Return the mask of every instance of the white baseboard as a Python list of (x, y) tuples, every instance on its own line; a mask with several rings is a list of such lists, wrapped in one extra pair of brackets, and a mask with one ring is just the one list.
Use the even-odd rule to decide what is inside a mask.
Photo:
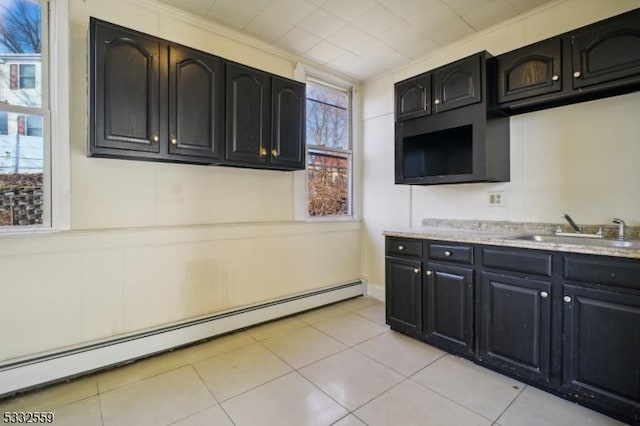
[(14, 393), (126, 362), (250, 326), (364, 294), (364, 283), (358, 282), (325, 289), (198, 319), (175, 324), (157, 329), (78, 347), (0, 366), (0, 398)]
[(367, 283), (366, 286), (366, 294), (371, 297), (381, 301), (381, 302), (385, 302), (385, 290), (384, 286), (374, 285), (376, 284)]

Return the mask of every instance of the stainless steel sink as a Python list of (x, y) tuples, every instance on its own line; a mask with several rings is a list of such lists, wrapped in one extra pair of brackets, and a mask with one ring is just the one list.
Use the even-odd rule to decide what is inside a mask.
[(562, 236), (542, 234), (525, 234), (508, 237), (508, 239), (541, 242), (565, 244), (572, 244), (594, 246), (620, 248), (635, 248), (640, 249), (640, 240), (634, 240), (623, 241), (619, 240), (597, 239), (586, 238), (580, 237)]

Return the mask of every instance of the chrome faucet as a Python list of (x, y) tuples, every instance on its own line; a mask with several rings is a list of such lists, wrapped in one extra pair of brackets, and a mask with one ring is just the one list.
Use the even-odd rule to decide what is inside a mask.
[(565, 213), (561, 214), (561, 216), (566, 220), (576, 233), (581, 233), (583, 232), (583, 228), (577, 225), (569, 215)]
[(618, 231), (617, 240), (621, 240), (619, 241), (625, 240), (625, 230), (626, 224), (623, 220), (618, 218), (614, 218), (611, 223), (614, 223), (618, 225)]

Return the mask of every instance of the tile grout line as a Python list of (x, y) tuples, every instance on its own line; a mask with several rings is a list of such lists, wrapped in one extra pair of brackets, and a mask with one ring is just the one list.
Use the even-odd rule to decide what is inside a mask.
[[(236, 424), (235, 423), (227, 411), (222, 405), (222, 403), (218, 400), (213, 392), (209, 387), (200, 374), (193, 364), (194, 363), (190, 363), (189, 365), (203, 384), (207, 390), (211, 395), (216, 403), (217, 406), (221, 408), (227, 417), (231, 422), (234, 426)], [(203, 410), (202, 410), (197, 413), (191, 414), (193, 415), (201, 413), (207, 409)], [(210, 409), (211, 407), (206, 408)]]
[(414, 383), (446, 399), (464, 409), (479, 416), (480, 417), (492, 423), (496, 421), (478, 412), (447, 396), (432, 388), (413, 379), (412, 380), (413, 375), (406, 380), (410, 380)]
[(522, 394), (529, 385), (525, 384), (520, 391), (500, 414), (496, 419), (493, 424), (497, 424), (499, 420), (506, 412), (515, 402)]
[(97, 395), (99, 408), (100, 410), (100, 422), (102, 426), (104, 426), (105, 422), (104, 421), (104, 414), (102, 404), (102, 400), (101, 393), (100, 395), (98, 384), (96, 379), (96, 385), (98, 389), (98, 393)]

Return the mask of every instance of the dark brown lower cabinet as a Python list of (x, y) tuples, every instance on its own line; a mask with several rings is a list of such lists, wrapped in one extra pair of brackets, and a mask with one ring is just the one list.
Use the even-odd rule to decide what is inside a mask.
[(388, 324), (394, 329), (412, 335), (418, 335), (422, 330), (422, 316), (421, 293), (422, 289), (421, 270), (421, 260), (386, 257), (386, 319)]
[(570, 392), (587, 398), (608, 410), (615, 412), (628, 413), (637, 423), (640, 419), (640, 295), (592, 288), (563, 285), (563, 300), (563, 385)]
[(528, 279), (497, 273), (483, 272), (481, 279), (480, 349), (479, 355), (483, 362), (516, 375), (545, 383), (549, 377), (551, 316), (551, 282)]
[(438, 344), (443, 348), (464, 353), (473, 354), (473, 327), (474, 323), (473, 294), (473, 272), (472, 268), (453, 266), (437, 263), (427, 263), (425, 267), (426, 287), (423, 298), (425, 330), (425, 340)]
[(604, 256), (393, 237), (386, 237), (386, 295), (387, 323), (393, 329), (512, 377), (631, 424), (640, 424), (640, 259)]

